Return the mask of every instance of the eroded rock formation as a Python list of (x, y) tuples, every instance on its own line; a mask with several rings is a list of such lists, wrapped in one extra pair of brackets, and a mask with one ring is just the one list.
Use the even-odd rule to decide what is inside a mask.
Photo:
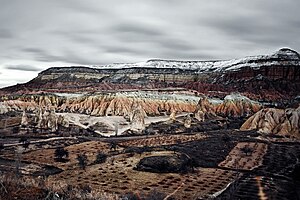
[(276, 134), (286, 136), (292, 136), (298, 138), (300, 138), (299, 127), (300, 129), (300, 107), (296, 109), (281, 109), (269, 108), (263, 109), (259, 111), (248, 119), (241, 127), (240, 129), (243, 130), (257, 130), (262, 133), (269, 134)]
[[(24, 110), (23, 112), (21, 120), (21, 126), (26, 128), (30, 127), (34, 127), (39, 129), (48, 130), (52, 132), (54, 132), (58, 130), (60, 125), (61, 126), (68, 127), (70, 122), (61, 115), (56, 114), (54, 110), (45, 110), (40, 107), (32, 113), (26, 113)], [(30, 118), (27, 116), (31, 116)]]
[(246, 97), (239, 94), (232, 94), (225, 97), (223, 103), (220, 104), (216, 106), (215, 111), (218, 115), (232, 117), (245, 117), (251, 115), (261, 109), (261, 105), (257, 102), (253, 101)]
[(194, 117), (199, 121), (201, 122), (205, 120), (206, 119), (210, 119), (216, 117), (215, 109), (211, 102), (207, 99), (208, 98), (204, 96), (202, 97), (201, 97), (197, 105), (196, 109), (194, 113)]
[(171, 95), (167, 96), (164, 94), (160, 94), (153, 98), (136, 94), (136, 96), (117, 95), (114, 93), (107, 93), (109, 94), (85, 95), (70, 98), (51, 95), (25, 95), (13, 100), (8, 100), (0, 103), (0, 112), (8, 112), (9, 110), (26, 111), (34, 111), (40, 107), (47, 110), (53, 109), (57, 112), (65, 112), (78, 113), (96, 116), (128, 116), (132, 115), (132, 105), (136, 104), (140, 105), (140, 107), (145, 114), (150, 116), (159, 115), (163, 112), (170, 113), (174, 111), (179, 112), (194, 112), (197, 103), (193, 100), (183, 99), (177, 99)]
[(131, 126), (131, 130), (135, 131), (140, 132), (145, 129), (145, 122), (144, 117), (145, 119), (146, 114), (142, 108), (141, 104), (137, 103), (134, 103), (132, 106), (132, 115), (130, 116)]

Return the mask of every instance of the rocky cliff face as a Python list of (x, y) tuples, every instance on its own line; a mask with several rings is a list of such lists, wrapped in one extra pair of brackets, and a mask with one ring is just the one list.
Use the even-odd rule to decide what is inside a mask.
[(1, 94), (18, 93), (20, 94), (44, 91), (49, 92), (92, 92), (102, 90), (153, 89), (171, 87), (177, 87), (192, 89), (210, 96), (224, 97), (232, 92), (240, 92), (252, 99), (261, 100), (288, 100), (298, 95), (300, 90), (300, 57), (298, 53), (289, 49), (282, 49), (270, 55), (255, 56), (225, 61), (185, 61), (163, 60), (150, 60), (145, 62), (130, 64), (113, 64), (104, 66), (86, 67), (81, 67), (51, 68), (40, 73), (36, 78), (25, 84), (5, 88), (0, 91)]
[(76, 97), (59, 96), (51, 94), (39, 95), (27, 95), (11, 97), (13, 99), (0, 102), (0, 112), (3, 113), (13, 110), (20, 111), (28, 111), (32, 112), (41, 108), (49, 110), (51, 109), (57, 112), (67, 112), (85, 114), (95, 116), (109, 116), (113, 115), (130, 117), (135, 109), (133, 109), (135, 105), (139, 105), (139, 107), (145, 115), (155, 116), (156, 115), (160, 115), (164, 113), (169, 114), (174, 111), (179, 112), (194, 112), (197, 102), (197, 98), (192, 96), (192, 97), (186, 95), (162, 93), (150, 93), (128, 92), (126, 93), (104, 93), (98, 94), (80, 95)]
[(296, 109), (279, 109), (271, 108), (263, 109), (258, 112), (252, 116), (242, 125), (241, 130), (257, 130), (262, 133), (271, 134), (276, 134), (286, 136), (292, 136), (298, 138), (300, 138), (300, 107)]

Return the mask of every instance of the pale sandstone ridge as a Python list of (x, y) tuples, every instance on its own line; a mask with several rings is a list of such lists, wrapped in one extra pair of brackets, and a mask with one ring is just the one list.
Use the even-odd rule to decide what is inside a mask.
[(255, 101), (253, 101), (246, 97), (239, 94), (230, 94), (232, 95), (227, 95), (224, 100), (225, 101), (214, 103), (210, 102), (210, 100), (205, 96), (200, 97), (200, 100), (199, 100), (194, 113), (194, 117), (199, 121), (201, 122), (205, 120), (206, 119), (213, 119), (219, 116), (226, 117), (231, 117), (235, 118), (242, 117), (246, 117), (251, 115), (255, 113), (261, 109), (261, 104)]
[(215, 111), (217, 114), (225, 116), (234, 117), (239, 117), (244, 116), (242, 117), (253, 115), (251, 114), (255, 113), (261, 109), (261, 105), (257, 102), (253, 101), (246, 97), (239, 94), (232, 94), (226, 96), (223, 103), (216, 106)]
[(217, 115), (225, 117), (243, 117), (251, 115), (261, 109), (261, 105), (259, 103), (239, 94), (232, 94), (225, 97), (224, 101), (220, 100), (215, 101), (210, 99), (203, 95), (199, 97), (193, 96), (182, 96), (158, 94), (157, 96), (153, 97), (149, 93), (147, 97), (140, 94), (134, 96), (118, 95), (114, 93), (109, 94), (101, 94), (83, 95), (75, 97), (66, 97), (51, 95), (30, 95), (18, 97), (17, 99), (0, 101), (0, 113), (5, 113), (11, 110), (31, 112), (36, 111), (41, 108), (45, 110), (54, 110), (55, 112), (66, 113), (76, 113), (94, 116), (123, 116), (129, 119), (132, 116), (134, 105), (139, 105), (145, 117), (166, 114), (170, 115), (170, 119), (175, 120), (174, 115), (176, 113), (194, 113), (195, 118), (201, 122), (207, 119), (214, 119)]
[(142, 111), (144, 113), (147, 115), (159, 115), (164, 112), (169, 113), (174, 111), (181, 112), (192, 112), (195, 110), (196, 104), (192, 102), (189, 102), (181, 100), (166, 99), (166, 100), (161, 99), (141, 98), (122, 97), (116, 96), (100, 95), (95, 96), (89, 96), (76, 98), (67, 100), (64, 104), (58, 108), (58, 111), (63, 112), (81, 113), (96, 116), (108, 116), (112, 115), (123, 116), (128, 116), (128, 117), (132, 115), (132, 109), (134, 104), (139, 104)]
[(293, 108), (285, 109), (281, 109), (269, 108), (263, 109), (258, 112), (252, 116), (242, 125), (240, 129), (243, 130), (257, 130), (262, 133), (269, 134), (276, 134), (284, 136), (292, 136), (298, 138), (300, 138), (299, 130), (300, 126), (300, 107), (296, 108), (298, 109), (291, 109)]
[(182, 112), (194, 112), (196, 105), (196, 101), (188, 101), (183, 99), (169, 98), (153, 98), (133, 97), (119, 96), (112, 94), (100, 94), (98, 95), (91, 95), (68, 98), (51, 95), (21, 96), (20, 98), (13, 100), (6, 100), (0, 103), (0, 113), (5, 113), (11, 110), (22, 111), (34, 111), (39, 108), (52, 109), (58, 112), (67, 112), (85, 114), (95, 116), (125, 116), (130, 117), (132, 114), (132, 109), (134, 104), (139, 104), (143, 113), (150, 116), (159, 115), (163, 113)]

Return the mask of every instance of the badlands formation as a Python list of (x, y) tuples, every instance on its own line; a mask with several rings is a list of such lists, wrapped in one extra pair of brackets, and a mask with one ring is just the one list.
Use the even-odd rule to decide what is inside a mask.
[(283, 48), (270, 55), (252, 56), (239, 59), (220, 61), (195, 61), (153, 60), (130, 64), (113, 64), (102, 66), (53, 67), (39, 73), (37, 77), (26, 83), (0, 89), (0, 199), (168, 199), (300, 199), (300, 132), (300, 56), (294, 50)]

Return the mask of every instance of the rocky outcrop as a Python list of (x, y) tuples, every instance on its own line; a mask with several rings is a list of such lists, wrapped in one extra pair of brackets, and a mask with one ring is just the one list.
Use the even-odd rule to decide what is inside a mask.
[(145, 119), (146, 114), (142, 108), (142, 106), (138, 103), (134, 103), (132, 106), (131, 111), (132, 109), (132, 115), (130, 116), (131, 126), (131, 130), (135, 131), (140, 132), (145, 129), (145, 122), (144, 117)]
[(261, 104), (250, 99), (237, 93), (236, 94), (232, 94), (225, 97), (223, 103), (220, 104), (216, 106), (215, 111), (218, 115), (229, 117), (246, 117), (251, 115), (261, 109)]
[(32, 127), (30, 128), (35, 128), (43, 130), (47, 130), (53, 132), (57, 131), (60, 127), (58, 126), (69, 127), (69, 121), (66, 119), (61, 115), (56, 114), (54, 110), (45, 110), (41, 108), (37, 108), (33, 113), (26, 113), (24, 110), (23, 112), (21, 120), (21, 127), (27, 128)]
[(29, 125), (29, 120), (27, 116), (25, 111), (23, 111), (21, 121), (21, 126), (26, 127)]
[(194, 113), (194, 117), (199, 121), (202, 122), (206, 119), (211, 119), (215, 117), (216, 117), (215, 109), (212, 103), (210, 102), (209, 101), (207, 97), (203, 96), (204, 97), (200, 97), (200, 99), (197, 105), (196, 109)]
[(4, 114), (9, 112), (11, 109), (8, 105), (7, 107), (7, 104), (4, 102), (0, 102), (0, 114)]
[(258, 112), (252, 116), (242, 125), (240, 129), (243, 130), (256, 130), (262, 133), (269, 134), (273, 134), (285, 136), (290, 136), (298, 138), (300, 138), (300, 131), (299, 133), (300, 127), (300, 107), (296, 109), (281, 109), (269, 108), (263, 109)]
[(190, 115), (189, 114), (185, 117), (184, 122), (184, 127), (186, 128), (190, 128), (191, 127), (192, 119)]

